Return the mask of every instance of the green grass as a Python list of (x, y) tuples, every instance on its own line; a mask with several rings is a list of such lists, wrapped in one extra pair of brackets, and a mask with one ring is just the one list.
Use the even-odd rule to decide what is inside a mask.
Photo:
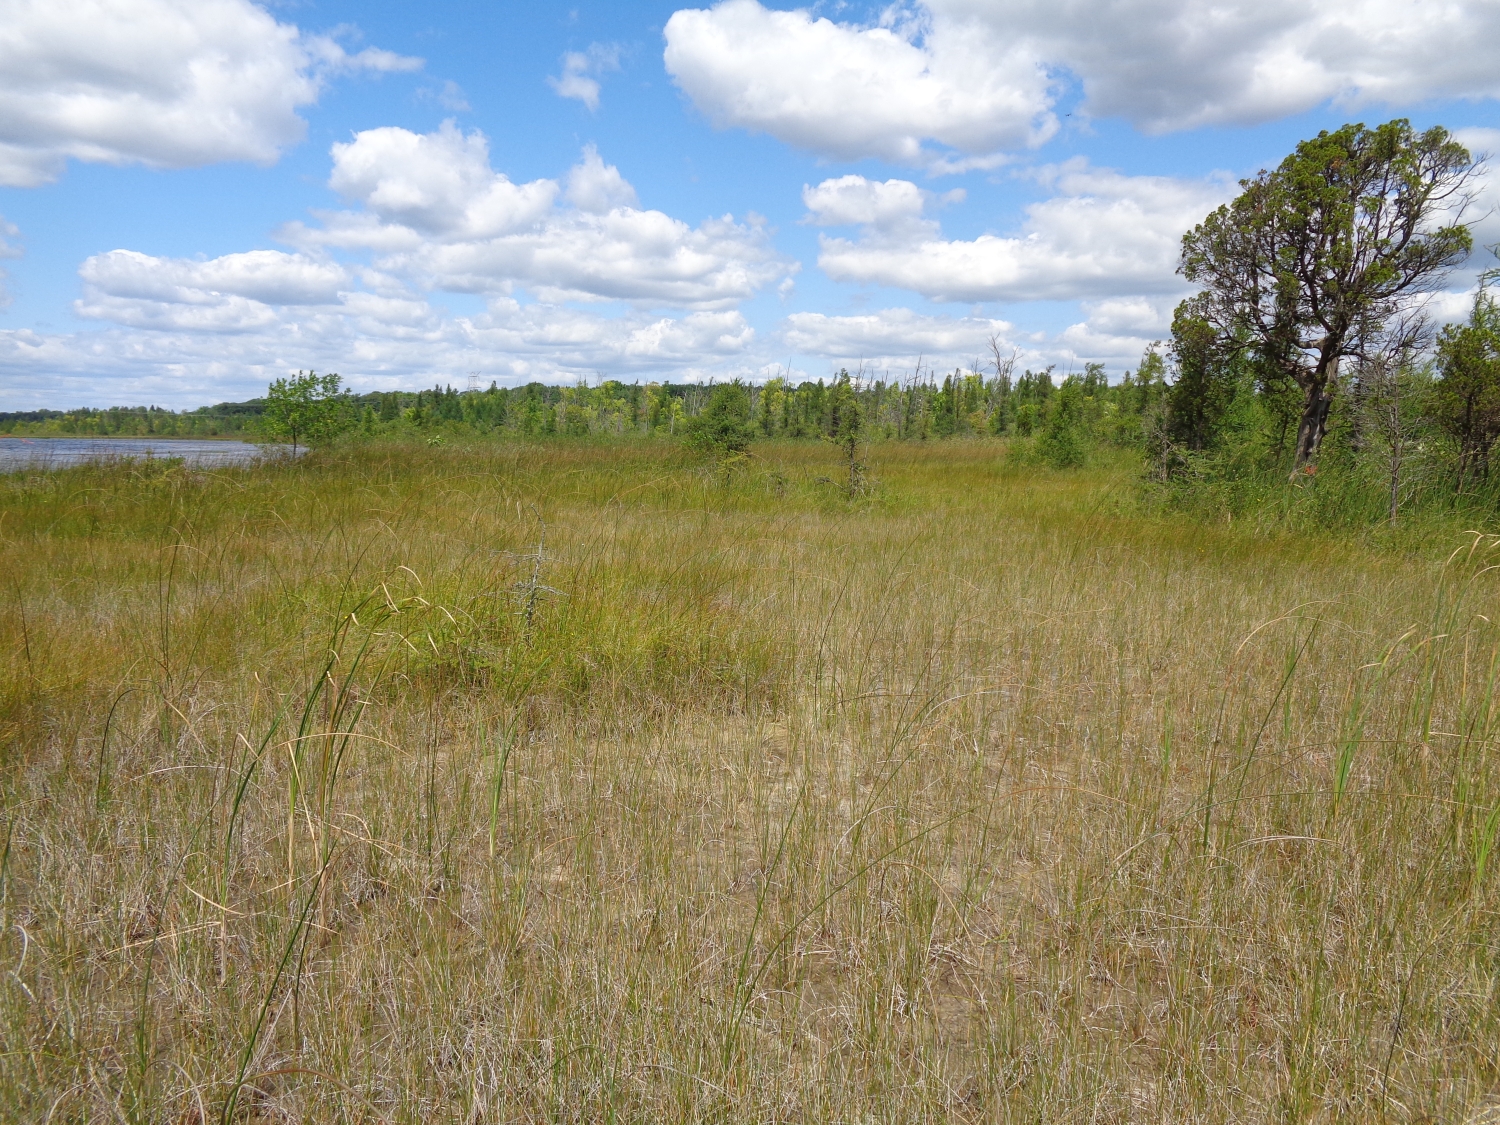
[(0, 477), (0, 839), (0, 1102), (22, 1121), (1459, 1121), (1500, 1083), (1497, 838), (1495, 543), (1448, 528), (1402, 538), (1260, 531), (1233, 521), (1198, 522), (1141, 505), (1128, 459), (1061, 473), (1025, 464), (989, 442), (874, 446), (871, 495), (850, 503), (831, 446), (768, 445), (730, 472), (701, 466), (660, 445), (560, 443), (525, 446), (364, 446), (252, 471), (116, 466)]

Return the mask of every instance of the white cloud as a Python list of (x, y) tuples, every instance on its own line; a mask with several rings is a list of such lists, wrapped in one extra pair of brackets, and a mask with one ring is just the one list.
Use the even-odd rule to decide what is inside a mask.
[(562, 72), (560, 76), (548, 78), (548, 83), (559, 96), (579, 100), (591, 111), (597, 110), (601, 88), (598, 77), (606, 72), (618, 70), (620, 51), (618, 45), (594, 43), (584, 52), (568, 51), (562, 57)]
[(1049, 109), (1051, 81), (1040, 64), (979, 19), (943, 19), (908, 25), (865, 27), (836, 23), (804, 11), (768, 11), (755, 0), (727, 0), (713, 8), (678, 10), (665, 24), (665, 64), (675, 81), (713, 123), (765, 132), (799, 148), (840, 159), (878, 158), (923, 165), (941, 157), (923, 146), (929, 140), (970, 154), (1037, 145), (1053, 134), (1058, 124)]
[[(773, 254), (761, 219), (738, 224), (729, 215), (691, 227), (658, 211), (642, 210), (629, 183), (590, 146), (568, 176), (567, 202), (552, 179), (517, 186), (491, 169), (485, 139), (448, 126), (425, 136), (398, 130), (371, 130), (334, 149), (333, 185), (369, 209), (324, 215), (322, 226), (293, 224), (282, 233), (303, 248), (297, 252), (255, 250), (209, 259), (178, 259), (119, 249), (89, 257), (78, 270), (85, 289), (73, 312), (109, 327), (70, 335), (0, 331), (0, 379), (8, 405), (53, 403), (72, 386), (93, 388), (80, 400), (145, 401), (182, 405), (259, 393), (268, 379), (295, 369), (337, 370), (362, 389), (417, 385), (474, 371), (501, 381), (568, 381), (600, 371), (622, 377), (720, 378), (754, 370), (755, 332), (735, 306), (739, 301), (796, 269)], [(453, 315), (428, 293), (437, 287), (488, 293), (487, 309), (478, 315)], [(618, 316), (564, 306), (572, 298), (624, 301), (636, 307)], [(341, 263), (326, 255), (325, 245), (369, 253), (374, 260)], [(69, 371), (77, 384), (41, 372)], [(670, 306), (669, 314), (649, 312), (645, 306)]]
[(1005, 357), (1014, 357), (1018, 370), (1054, 367), (1061, 373), (1079, 370), (1088, 362), (1101, 362), (1115, 375), (1136, 366), (1143, 351), (1163, 333), (1134, 331), (1134, 326), (1109, 319), (1129, 314), (1123, 303), (1103, 302), (1086, 308), (1088, 319), (1054, 334), (1021, 331), (1007, 321), (976, 316), (960, 317), (922, 314), (906, 308), (888, 308), (871, 314), (835, 316), (812, 313), (792, 314), (783, 323), (778, 342), (796, 354), (825, 359), (831, 369), (863, 370), (880, 378), (940, 375), (956, 368), (993, 370), (992, 337)]
[(87, 258), (80, 269), (80, 276), (89, 284), (110, 295), (197, 304), (200, 296), (232, 295), (272, 304), (324, 304), (337, 299), (338, 291), (349, 283), (348, 273), (335, 263), (312, 260), (302, 255), (263, 250), (232, 254), (209, 260), (166, 259), (123, 249)]
[(883, 230), (870, 225), (857, 240), (821, 236), (819, 265), (833, 280), (900, 287), (943, 301), (1067, 299), (1180, 291), (1183, 286), (1175, 274), (1181, 235), (1231, 192), (1221, 181), (1190, 181), (1161, 177), (1130, 177), (1075, 161), (1041, 170), (1037, 177), (1057, 194), (1028, 208), (1021, 233), (1009, 236), (986, 234), (972, 240), (942, 240), (932, 223)]
[(179, 302), (117, 296), (90, 290), (85, 297), (74, 303), (75, 314), (87, 319), (106, 320), (132, 328), (178, 330), (195, 333), (240, 333), (274, 326), (278, 319), (275, 310), (260, 302), (234, 295), (206, 295), (201, 301)]
[(277, 314), (272, 306), (326, 305), (339, 301), (340, 289), (350, 283), (349, 275), (338, 265), (275, 251), (251, 251), (204, 261), (160, 258), (120, 249), (88, 258), (78, 270), (85, 284), (85, 296), (75, 303), (74, 310), (81, 318), (106, 320), (132, 327), (238, 334), (276, 324)]
[(583, 160), (570, 171), (566, 195), (569, 202), (582, 211), (604, 213), (619, 207), (632, 208), (639, 206), (635, 190), (623, 177), (616, 166), (604, 164), (593, 144), (584, 148)]
[(786, 273), (787, 266), (774, 256), (761, 226), (735, 223), (730, 216), (706, 221), (695, 228), (658, 211), (617, 208), (605, 214), (562, 213), (538, 229), (483, 241), (425, 245), (419, 252), (382, 261), (382, 267), (421, 278), (427, 285), (458, 291), (484, 292), (507, 291), (513, 284), (528, 287), (544, 300), (619, 300), (684, 308), (730, 307)]
[(1150, 132), (1272, 120), (1330, 102), (1349, 108), (1377, 103), (1404, 104), (1440, 97), (1500, 97), (1494, 45), (1500, 41), (1500, 5), (1490, 2), (1383, 0), (943, 0), (927, 0), (912, 10), (889, 8), (880, 27), (837, 23), (804, 10), (770, 11), (754, 0), (728, 0), (710, 9), (681, 9), (666, 23), (665, 65), (682, 89), (714, 124), (765, 132), (789, 144), (835, 159), (879, 157), (947, 172), (995, 164), (999, 152), (1037, 145), (1057, 129), (1053, 106), (1068, 73), (1083, 83), (1086, 114), (1122, 117)]
[(1500, 95), (1500, 72), (1495, 65), (1495, 44), (1500, 41), (1500, 6), (1487, 2), (1380, 0), (1151, 0), (929, 0), (936, 22), (976, 20), (1000, 33), (1023, 39), (1049, 66), (1067, 68), (1082, 79), (1089, 113), (1125, 118), (1152, 132), (1211, 125), (1257, 123), (1300, 112), (1330, 101), (1348, 108), (1376, 103), (1403, 104), (1439, 97), (1492, 97)]
[(355, 70), (410, 70), (422, 63), (373, 48), (350, 55), (332, 38), (305, 35), (294, 26), (280, 23), (248, 0), (78, 0), (66, 4), (39, 0), (9, 0), (0, 32), (0, 186), (34, 187), (57, 178), (68, 158), (113, 164), (136, 163), (165, 168), (229, 161), (273, 162), (283, 148), (301, 139), (305, 127), (296, 110), (317, 99), (324, 74)]
[(334, 145), (332, 187), (369, 210), (320, 216), (324, 225), (287, 224), (277, 236), (300, 247), (366, 248), (383, 254), (378, 268), (429, 287), (464, 292), (507, 293), (519, 285), (545, 300), (619, 300), (684, 308), (726, 308), (785, 276), (791, 267), (775, 254), (762, 221), (737, 223), (728, 215), (692, 227), (659, 211), (640, 209), (633, 187), (589, 145), (567, 178), (566, 207), (558, 206), (559, 184), (547, 178), (517, 185), (490, 167), (487, 141), (478, 131), (466, 135), (447, 122), (436, 133), (418, 134), (392, 127), (360, 132), (350, 143)]
[(474, 320), (472, 330), (475, 344), (514, 356), (529, 356), (576, 371), (590, 368), (620, 372), (689, 367), (742, 354), (756, 335), (739, 311), (699, 312), (676, 318), (635, 315), (611, 319), (557, 306), (521, 305), (506, 297), (493, 300), (487, 314)]
[(1476, 178), (1474, 200), (1463, 218), (1469, 223), (1477, 252), (1471, 265), (1480, 269), (1488, 269), (1496, 265), (1493, 249), (1500, 243), (1500, 129), (1486, 128), (1467, 128), (1454, 131), (1456, 138), (1468, 148), (1473, 156), (1486, 160)]
[(1134, 296), (1082, 303), (1083, 310), (1087, 315), (1087, 323), (1094, 332), (1112, 335), (1129, 335), (1135, 338), (1165, 338), (1169, 333), (1173, 314), (1179, 297), (1155, 298)]
[(802, 195), (804, 205), (808, 208), (810, 220), (820, 225), (867, 225), (884, 229), (920, 219), (924, 206), (924, 193), (910, 181), (891, 179), (884, 182), (872, 181), (858, 175), (847, 175), (839, 178), (826, 180), (814, 187), (804, 185)]
[(46, 334), (28, 330), (0, 331), (0, 380), (8, 409), (45, 406), (110, 402), (148, 402), (172, 406), (192, 406), (262, 393), (268, 380), (301, 368), (338, 372), (357, 390), (412, 388), (442, 382), (458, 384), (472, 371), (506, 385), (530, 381), (567, 382), (601, 373), (625, 379), (725, 377), (748, 370), (756, 333), (736, 310), (665, 317), (636, 313), (611, 318), (568, 308), (495, 298), (483, 314), (456, 318), (416, 297), (394, 298), (359, 292), (345, 294), (338, 306), (278, 308), (261, 305), (172, 306), (140, 300), (100, 298), (121, 327), (73, 334)]
[(537, 221), (548, 211), (557, 193), (556, 182), (544, 179), (518, 185), (490, 168), (487, 139), (478, 130), (465, 135), (449, 120), (436, 133), (418, 134), (393, 126), (359, 132), (353, 141), (332, 145), (334, 168), (328, 184), (343, 197), (365, 205), (385, 223), (407, 227), (423, 235), (456, 238), (482, 238), (521, 228)]
[(855, 370), (862, 363), (866, 369), (914, 369), (917, 364), (941, 369), (968, 365), (989, 355), (992, 335), (1009, 342), (1014, 327), (1006, 321), (980, 317), (957, 317), (921, 314), (905, 308), (889, 308), (869, 315), (831, 316), (818, 313), (797, 313), (786, 317), (781, 334), (781, 341), (798, 354), (828, 358), (835, 365)]

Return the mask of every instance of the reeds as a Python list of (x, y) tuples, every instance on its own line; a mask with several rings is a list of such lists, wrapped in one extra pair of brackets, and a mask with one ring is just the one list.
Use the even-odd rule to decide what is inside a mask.
[(1136, 511), (1126, 466), (1056, 474), (1014, 464), (990, 444), (873, 447), (880, 491), (855, 503), (828, 485), (833, 449), (769, 445), (736, 474), (707, 475), (644, 446), (370, 448), (292, 465), (216, 473), (122, 466), (0, 479), (0, 564), (13, 583), (1, 614), (0, 1102), (19, 1120), (587, 1120), (1006, 1121), (1459, 1120), (1500, 1085), (1494, 932), (1498, 835), (1495, 542), (1479, 535), (1398, 552), (1314, 534), (1276, 539)]

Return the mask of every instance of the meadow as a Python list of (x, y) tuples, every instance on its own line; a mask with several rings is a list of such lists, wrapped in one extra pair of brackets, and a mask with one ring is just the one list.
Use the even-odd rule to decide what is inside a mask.
[(1061, 472), (1012, 459), (998, 440), (876, 444), (867, 455), (868, 495), (849, 499), (831, 445), (763, 442), (740, 464), (706, 466), (663, 442), (360, 444), (258, 468), (204, 471), (155, 462), (0, 476), (0, 1103), (13, 1121), (1205, 1122), (1462, 1121), (1500, 1087), (1500, 750), (1498, 541), (1453, 523), (1398, 535), (1316, 534), (1156, 510), (1141, 500), (1139, 463), (1125, 453)]

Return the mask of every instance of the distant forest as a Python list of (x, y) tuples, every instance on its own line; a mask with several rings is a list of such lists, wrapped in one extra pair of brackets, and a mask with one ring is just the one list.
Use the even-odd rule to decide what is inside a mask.
[[(417, 392), (378, 392), (341, 395), (342, 430), (373, 434), (418, 431), (526, 436), (672, 435), (703, 410), (715, 389), (712, 384), (624, 383), (610, 379), (595, 385), (555, 386), (533, 383), (521, 387), (463, 391), (445, 385)], [(1002, 362), (993, 376), (977, 370), (902, 382), (853, 381), (871, 439), (920, 439), (970, 434), (1031, 434), (1059, 389), (1050, 369), (1013, 376)], [(0, 433), (34, 436), (270, 436), (261, 426), (264, 398), (176, 412), (153, 406), (0, 413)], [(830, 433), (830, 391), (835, 382), (850, 378), (842, 372), (833, 379), (793, 383), (781, 377), (748, 387), (755, 431), (764, 438), (816, 438)], [(1123, 402), (1129, 415), (1138, 414), (1149, 394), (1128, 371), (1122, 384), (1110, 388), (1102, 365), (1092, 364), (1063, 383), (1076, 386), (1096, 414)], [(1163, 390), (1164, 365), (1153, 352), (1142, 367), (1148, 381)]]

